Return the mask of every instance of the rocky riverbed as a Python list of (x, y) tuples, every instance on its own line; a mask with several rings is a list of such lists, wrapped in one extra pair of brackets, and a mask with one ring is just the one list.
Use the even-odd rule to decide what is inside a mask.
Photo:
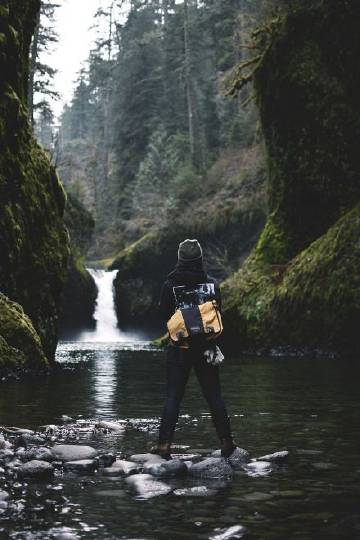
[[(211, 497), (219, 490), (231, 483), (235, 474), (242, 473), (249, 476), (265, 476), (287, 465), (289, 454), (284, 450), (261, 457), (251, 457), (245, 449), (237, 448), (228, 460), (220, 456), (220, 450), (202, 449), (194, 450), (187, 446), (173, 446), (172, 459), (167, 461), (155, 454), (148, 452), (131, 454), (122, 450), (120, 442), (124, 431), (139, 428), (138, 424), (124, 421), (93, 421), (80, 418), (75, 420), (63, 414), (60, 424), (40, 426), (35, 430), (16, 427), (0, 427), (0, 531), (6, 532), (6, 528), (1, 529), (1, 523), (33, 519), (52, 512), (54, 516), (71, 511), (71, 504), (63, 494), (64, 481), (71, 479), (79, 483), (79, 489), (85, 489), (88, 482), (100, 482), (103, 477), (113, 481), (112, 486), (115, 491), (122, 485), (127, 497), (144, 501), (157, 497)], [(61, 540), (77, 538), (76, 534), (65, 530), (48, 532), (50, 538)], [(101, 439), (113, 436), (117, 450), (113, 452), (101, 452)], [(237, 538), (231, 534), (222, 538)]]

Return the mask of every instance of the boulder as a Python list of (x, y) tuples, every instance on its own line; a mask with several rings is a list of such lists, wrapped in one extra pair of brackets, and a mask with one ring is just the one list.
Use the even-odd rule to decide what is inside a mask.
[(269, 474), (273, 469), (270, 462), (264, 461), (254, 461), (243, 466), (243, 469), (247, 472), (249, 476), (265, 476)]
[(52, 452), (49, 448), (45, 447), (33, 447), (31, 448), (26, 450), (22, 452), (19, 456), (19, 457), (24, 459), (28, 461), (35, 460), (46, 461), (50, 462), (54, 460), (54, 457)]
[(89, 446), (75, 445), (56, 445), (52, 448), (52, 452), (54, 459), (67, 462), (70, 461), (85, 460), (89, 460), (93, 459), (97, 457), (98, 453), (95, 449)]
[(9, 494), (5, 491), (0, 489), (0, 501), (4, 501), (9, 499)]
[(285, 450), (286, 451), (281, 451), (270, 454), (265, 455), (255, 459), (255, 461), (266, 461), (279, 464), (283, 463), (287, 461), (289, 457), (289, 452)]
[(177, 477), (186, 475), (188, 471), (186, 464), (180, 460), (170, 460), (163, 463), (158, 463), (146, 462), (144, 465), (144, 472), (156, 477)]
[(194, 497), (203, 497), (215, 495), (216, 491), (205, 486), (193, 486), (195, 487), (183, 488), (174, 490), (173, 494), (177, 496)]
[(98, 460), (96, 459), (86, 459), (85, 460), (81, 460), (67, 461), (64, 466), (66, 470), (79, 473), (91, 473), (95, 471), (98, 467)]
[(198, 463), (194, 464), (189, 470), (189, 474), (196, 477), (209, 478), (219, 478), (228, 477), (233, 474), (233, 470), (229, 463), (223, 458), (211, 457), (203, 460)]
[(148, 499), (159, 496), (169, 494), (172, 490), (172, 488), (163, 482), (154, 479), (151, 475), (147, 474), (137, 474), (126, 477), (126, 482), (136, 490), (140, 498), (144, 499)]
[(133, 474), (139, 473), (141, 470), (141, 465), (128, 461), (124, 460), (120, 460), (113, 463), (112, 466), (103, 469), (103, 473), (108, 476), (120, 476), (124, 475), (127, 476)]
[(156, 454), (149, 453), (145, 453), (143, 454), (137, 454), (130, 456), (130, 460), (137, 463), (143, 463), (147, 462), (156, 463), (164, 463), (167, 461), (160, 456)]
[(103, 454), (99, 456), (99, 460), (100, 464), (104, 467), (111, 467), (111, 465), (115, 462), (116, 458), (116, 456), (115, 455), (111, 453), (106, 453), (108, 454)]
[(125, 430), (127, 423), (126, 421), (113, 422), (109, 421), (102, 421), (104, 420), (97, 422), (95, 425), (96, 428), (100, 428), (108, 430), (112, 432), (122, 432)]
[(49, 463), (45, 461), (37, 460), (33, 460), (19, 466), (18, 471), (19, 476), (23, 478), (46, 479), (53, 476), (54, 472), (53, 466)]

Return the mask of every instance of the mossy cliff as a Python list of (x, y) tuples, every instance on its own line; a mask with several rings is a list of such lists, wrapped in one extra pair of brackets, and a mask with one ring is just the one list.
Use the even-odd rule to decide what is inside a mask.
[[(36, 0), (12, 1), (1, 2), (0, 11), (0, 228), (0, 289), (7, 297), (21, 305), (39, 337), (46, 357), (52, 359), (56, 349), (59, 299), (66, 271), (69, 248), (68, 234), (63, 221), (65, 195), (55, 171), (42, 150), (34, 139), (27, 121), (26, 98), (28, 55), (31, 38), (40, 1)], [(10, 339), (2, 325), (0, 329), (2, 344), (1, 351), (5, 350), (4, 340), (13, 348), (19, 348), (26, 357), (40, 358), (41, 353), (34, 354), (13, 336), (21, 335), (24, 319), (27, 329), (31, 326), (28, 319), (15, 308), (16, 316), (12, 318), (12, 310), (5, 309), (3, 301), (0, 307), (3, 316), (19, 328), (19, 334), (14, 330)], [(2, 365), (6, 362), (6, 355), (1, 354)]]
[(206, 263), (210, 273), (221, 278), (230, 273), (249, 252), (256, 241), (265, 222), (266, 216), (265, 177), (261, 146), (255, 146), (240, 153), (236, 151), (228, 152), (217, 161), (207, 175), (199, 196), (177, 212), (171, 212), (163, 228), (151, 230), (141, 238), (119, 253), (110, 268), (119, 270), (115, 282), (115, 297), (120, 327), (127, 324), (147, 324), (156, 320), (161, 287), (167, 275), (176, 264), (178, 243), (186, 238), (198, 238), (203, 245)]
[(62, 296), (62, 302), (60, 320), (60, 327), (61, 335), (65, 336), (84, 328), (93, 328), (95, 324), (93, 317), (97, 293), (97, 288), (93, 278), (86, 269), (84, 261), (91, 242), (95, 224), (91, 215), (85, 208), (72, 194), (68, 194), (65, 212), (65, 222), (70, 235), (71, 248), (71, 252), (68, 265), (67, 275)]
[(360, 108), (358, 98), (360, 75), (357, 65), (360, 52), (360, 7), (354, 2), (324, 0), (314, 3), (293, 3), (287, 14), (274, 25), (269, 45), (255, 76), (255, 85), (267, 150), (269, 181), (269, 218), (257, 245), (241, 270), (226, 282), (223, 289), (225, 301), (225, 318), (229, 340), (242, 347), (267, 348), (282, 346), (331, 350), (341, 352), (360, 352), (359, 328), (360, 320), (360, 216), (359, 211), (360, 191), (360, 154), (358, 148), (360, 137)]

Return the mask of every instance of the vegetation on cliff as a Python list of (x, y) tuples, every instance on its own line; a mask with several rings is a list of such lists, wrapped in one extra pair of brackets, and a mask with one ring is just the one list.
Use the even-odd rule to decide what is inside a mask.
[[(59, 301), (66, 270), (69, 248), (68, 235), (63, 220), (65, 195), (55, 170), (35, 140), (28, 124), (26, 104), (29, 46), (39, 4), (38, 0), (29, 0), (21, 3), (9, 0), (2, 2), (0, 9), (0, 126), (0, 286), (1, 292), (21, 306), (35, 328), (46, 356), (51, 360), (54, 356), (57, 339), (57, 325)], [(40, 349), (32, 354), (21, 337), (24, 318), (17, 309), (7, 310), (2, 316), (10, 323), (19, 328), (19, 332), (14, 331), (8, 345), (21, 350), (20, 359), (33, 357), (42, 360)], [(7, 332), (0, 326), (2, 342), (7, 341)], [(1, 364), (6, 363), (8, 356), (2, 353)], [(2, 302), (0, 310), (5, 310), (8, 300)], [(26, 318), (25, 326), (29, 329), (31, 324)], [(36, 333), (32, 338), (36, 343)]]
[(242, 269), (228, 280), (224, 287), (226, 326), (233, 341), (240, 342), (243, 347), (269, 348), (274, 346), (307, 347), (352, 352), (359, 351), (358, 327), (360, 322), (359, 273), (360, 264), (358, 240), (360, 232), (359, 210), (360, 190), (360, 156), (357, 148), (360, 132), (360, 111), (356, 91), (360, 86), (360, 72), (353, 68), (360, 53), (360, 38), (357, 30), (360, 20), (360, 11), (355, 3), (323, 1), (311, 5), (301, 5), (296, 2), (268, 30), (266, 51), (255, 71), (255, 86), (266, 145), (269, 175), (269, 218), (257, 245)]
[(93, 317), (97, 293), (97, 289), (94, 280), (85, 267), (85, 257), (89, 248), (91, 241), (95, 224), (91, 215), (82, 204), (78, 201), (74, 195), (68, 194), (65, 212), (65, 223), (70, 235), (71, 252), (68, 265), (67, 274), (63, 289), (60, 322), (61, 333), (65, 335), (69, 332), (73, 332), (85, 328), (92, 328), (95, 323)]

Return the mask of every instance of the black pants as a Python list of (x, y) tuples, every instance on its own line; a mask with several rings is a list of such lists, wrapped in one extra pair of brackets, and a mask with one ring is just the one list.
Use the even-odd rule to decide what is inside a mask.
[(208, 403), (217, 434), (220, 439), (231, 438), (231, 432), (230, 423), (227, 412), (221, 393), (218, 366), (214, 366), (207, 363), (203, 355), (204, 349), (183, 350), (173, 347), (169, 347), (167, 353), (166, 378), (167, 376), (167, 395), (163, 410), (159, 436), (159, 443), (163, 444), (167, 442), (172, 442), (176, 424), (178, 419), (181, 403), (192, 367), (194, 367), (196, 375), (201, 387), (204, 396)]

